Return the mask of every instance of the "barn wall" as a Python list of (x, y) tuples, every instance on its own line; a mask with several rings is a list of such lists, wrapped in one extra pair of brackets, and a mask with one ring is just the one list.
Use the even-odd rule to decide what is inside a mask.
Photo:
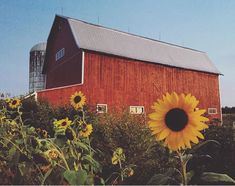
[(117, 107), (120, 108), (139, 105), (144, 106), (147, 112), (151, 111), (150, 107), (157, 99), (162, 97), (163, 94), (174, 91), (178, 93), (190, 93), (200, 100), (199, 108), (207, 109), (209, 107), (217, 108), (218, 114), (211, 116), (220, 118), (220, 100), (218, 75), (175, 68), (123, 58), (86, 51), (85, 54), (85, 70), (84, 85), (77, 85), (60, 89), (55, 89), (39, 92), (39, 97), (49, 99), (52, 104), (64, 104), (68, 103), (69, 97), (71, 94), (78, 90), (83, 91), (86, 95), (89, 104), (94, 105), (98, 103), (103, 103), (108, 104), (108, 109)]
[[(46, 89), (51, 88), (68, 85), (74, 84), (81, 83), (82, 60), (81, 50), (79, 50), (75, 42), (68, 23), (67, 20), (56, 17), (56, 21), (54, 23), (49, 37), (47, 43), (47, 48), (46, 63), (47, 61), (46, 70)], [(60, 59), (56, 61), (55, 58), (56, 53), (63, 48), (65, 49), (65, 56)]]

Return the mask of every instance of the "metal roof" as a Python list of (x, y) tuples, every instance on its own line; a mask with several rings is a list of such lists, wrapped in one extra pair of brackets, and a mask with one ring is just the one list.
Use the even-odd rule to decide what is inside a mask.
[(131, 34), (89, 23), (75, 19), (67, 17), (61, 17), (67, 19), (78, 47), (84, 49), (101, 52), (134, 59), (160, 64), (176, 67), (218, 74), (221, 74), (208, 57), (206, 53), (196, 50), (180, 46), (151, 39)]
[(35, 45), (31, 48), (30, 52), (35, 51), (45, 51), (46, 49), (46, 43), (44, 42), (40, 43), (39, 43)]

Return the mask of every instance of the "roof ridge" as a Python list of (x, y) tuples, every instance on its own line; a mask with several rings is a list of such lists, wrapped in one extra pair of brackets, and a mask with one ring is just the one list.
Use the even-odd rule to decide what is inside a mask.
[(67, 19), (71, 19), (76, 21), (83, 22), (83, 23), (98, 27), (99, 27), (113, 31), (120, 32), (118, 33), (126, 34), (128, 35), (137, 37), (149, 40), (156, 42), (157, 42), (168, 45), (181, 48), (194, 51), (202, 53), (206, 53), (206, 52), (191, 48), (182, 46), (180, 45), (175, 44), (163, 41), (162, 41), (155, 39), (144, 36), (139, 35), (123, 31), (117, 29), (111, 28), (104, 26), (92, 23), (82, 20), (75, 18), (73, 18), (66, 16), (56, 14), (56, 16), (61, 17)]

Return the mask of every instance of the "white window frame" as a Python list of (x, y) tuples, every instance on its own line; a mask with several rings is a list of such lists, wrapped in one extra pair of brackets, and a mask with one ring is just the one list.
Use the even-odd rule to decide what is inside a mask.
[(84, 84), (84, 68), (85, 54), (83, 50), (82, 52), (82, 75), (81, 73), (82, 77), (81, 80), (81, 84)]
[[(217, 108), (208, 108), (208, 114), (212, 115), (217, 114), (218, 114)], [(215, 112), (214, 113), (214, 111), (215, 111)]]
[(64, 48), (60, 49), (60, 50), (56, 52), (55, 57), (56, 62), (57, 61), (63, 57), (64, 57), (65, 53), (65, 48)]
[[(98, 104), (97, 103), (96, 108), (97, 113), (107, 113), (108, 112), (108, 108), (107, 104)], [(104, 107), (105, 107), (105, 111), (101, 110), (100, 112), (98, 109), (99, 106)]]
[[(129, 109), (130, 114), (141, 114), (145, 114), (145, 110), (144, 106), (130, 106)], [(140, 113), (138, 113), (138, 110), (137, 109), (142, 109), (142, 112)], [(137, 112), (132, 112), (132, 109), (136, 109), (136, 111)]]

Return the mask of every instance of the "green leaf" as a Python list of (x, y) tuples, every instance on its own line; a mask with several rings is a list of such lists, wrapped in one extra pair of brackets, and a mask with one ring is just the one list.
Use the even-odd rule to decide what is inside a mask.
[(87, 160), (89, 163), (94, 164), (95, 160), (89, 155), (84, 155), (82, 158), (82, 160)]
[(20, 144), (19, 145), (24, 143), (24, 140), (22, 139), (19, 139), (15, 140), (16, 144)]
[(54, 141), (54, 143), (60, 147), (62, 147), (66, 144), (67, 138), (65, 136), (61, 135), (59, 137), (58, 135)]
[(167, 185), (171, 184), (170, 185), (172, 184), (177, 185), (179, 184), (174, 178), (167, 176), (163, 174), (155, 174), (149, 181), (147, 184), (148, 185)]
[(94, 158), (89, 155), (85, 155), (82, 157), (82, 161), (83, 160), (87, 161), (88, 164), (92, 166), (95, 171), (99, 171), (100, 170), (100, 166), (99, 162), (97, 162)]
[(192, 154), (201, 149), (202, 148), (206, 148), (206, 146), (211, 145), (220, 146), (221, 145), (218, 141), (214, 140), (207, 140), (203, 142), (198, 144), (199, 145), (195, 145), (190, 151), (191, 155)]
[(89, 152), (89, 150), (88, 146), (84, 143), (77, 141), (76, 144), (77, 146), (84, 150), (85, 150)]
[(194, 175), (195, 174), (193, 170), (192, 170), (188, 172), (187, 173), (187, 182), (189, 183)]
[(94, 185), (94, 175), (88, 175), (85, 185)]
[(9, 151), (9, 157), (11, 158), (15, 155), (16, 151), (16, 148), (13, 146)]
[(230, 177), (226, 174), (223, 174), (211, 172), (206, 172), (202, 173), (202, 174), (200, 178), (203, 182), (203, 184), (235, 184), (235, 180)]
[(84, 170), (74, 171), (66, 170), (63, 175), (65, 179), (69, 182), (70, 185), (84, 185), (86, 181), (87, 177), (87, 172)]

